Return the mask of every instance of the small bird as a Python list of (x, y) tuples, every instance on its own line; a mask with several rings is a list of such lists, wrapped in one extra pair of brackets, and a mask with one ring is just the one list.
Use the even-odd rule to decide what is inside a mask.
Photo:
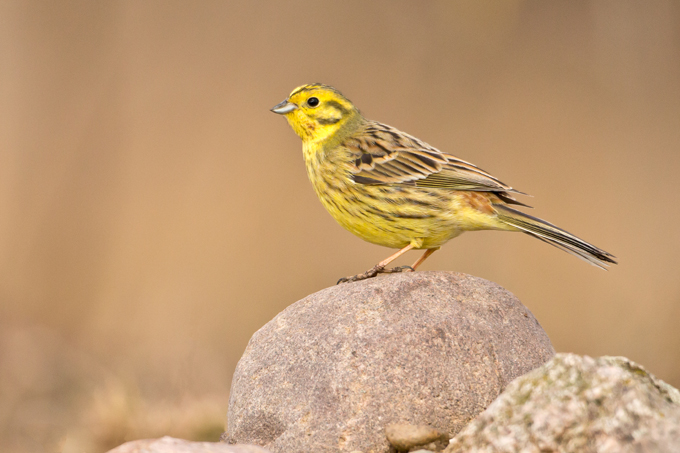
[[(473, 164), (443, 152), (416, 138), (393, 127), (364, 118), (358, 109), (336, 89), (327, 85), (317, 83), (301, 86), (292, 91), (288, 98), (271, 109), (275, 113), (283, 115), (303, 143), (303, 154), (308, 176), (322, 204), (340, 225), (366, 241), (399, 250), (367, 271), (357, 275), (340, 279), (338, 283), (358, 281), (386, 273), (413, 271), (445, 243), (466, 231), (487, 230), (521, 231), (561, 249), (603, 269), (616, 260), (613, 255), (545, 221), (516, 210), (516, 206), (528, 206), (516, 200), (513, 194), (525, 194), (514, 189)], [(390, 263), (411, 249), (426, 250), (413, 265), (387, 269)]]

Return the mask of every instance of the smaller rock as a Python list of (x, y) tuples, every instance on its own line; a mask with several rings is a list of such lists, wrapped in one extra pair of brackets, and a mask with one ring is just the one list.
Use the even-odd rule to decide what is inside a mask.
[(680, 392), (649, 373), (639, 365), (622, 357), (602, 357), (597, 359), (571, 354), (557, 354), (551, 361), (515, 380), (506, 389), (488, 408), (452, 439), (445, 453), (519, 452), (558, 451), (562, 453), (607, 452), (626, 453), (631, 452), (678, 453), (680, 449)]
[(394, 448), (399, 451), (409, 451), (415, 447), (419, 447), (440, 441), (448, 444), (448, 436), (445, 434), (429, 426), (425, 425), (397, 424), (391, 424), (386, 427), (385, 432), (387, 439)]
[(148, 439), (131, 441), (121, 445), (109, 451), (108, 453), (270, 453), (270, 451), (258, 446), (243, 444), (230, 445), (220, 442), (194, 442), (165, 436), (159, 439)]

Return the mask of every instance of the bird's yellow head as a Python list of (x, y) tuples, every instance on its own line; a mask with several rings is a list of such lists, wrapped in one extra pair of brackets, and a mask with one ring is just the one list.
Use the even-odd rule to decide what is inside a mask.
[(360, 120), (361, 116), (357, 108), (335, 88), (321, 84), (312, 84), (299, 87), (292, 91), (287, 99), (271, 109), (275, 113), (284, 115), (291, 126), (304, 142), (323, 142), (336, 136), (338, 131), (345, 129), (350, 125)]

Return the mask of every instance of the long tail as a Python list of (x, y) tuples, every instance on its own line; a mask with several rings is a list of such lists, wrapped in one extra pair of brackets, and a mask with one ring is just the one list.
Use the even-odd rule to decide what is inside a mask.
[(563, 250), (600, 268), (605, 269), (610, 264), (617, 264), (614, 256), (607, 252), (545, 221), (500, 204), (495, 204), (494, 207), (498, 215), (499, 220), (528, 234)]

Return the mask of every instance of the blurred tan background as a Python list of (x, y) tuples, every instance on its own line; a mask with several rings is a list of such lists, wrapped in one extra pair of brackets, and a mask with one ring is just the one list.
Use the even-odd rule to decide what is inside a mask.
[(368, 116), (402, 129), (487, 170), (517, 188), (532, 194), (533, 212), (617, 255), (621, 263), (606, 273), (525, 235), (493, 232), (469, 233), (451, 242), (427, 261), (423, 268), (465, 272), (497, 282), (517, 295), (539, 319), (557, 350), (592, 355), (625, 355), (675, 386), (680, 386), (680, 188), (680, 2), (588, 1), (341, 2), (17, 1), (0, 1), (0, 442), (3, 451), (100, 452), (129, 439), (165, 435), (216, 440), (224, 425), (231, 374), (251, 335), (286, 306), (347, 276), (367, 269), (392, 251), (360, 241), (335, 223), (317, 200), (305, 175), (300, 142), (284, 120), (268, 111), (296, 86), (316, 81), (335, 85)]

